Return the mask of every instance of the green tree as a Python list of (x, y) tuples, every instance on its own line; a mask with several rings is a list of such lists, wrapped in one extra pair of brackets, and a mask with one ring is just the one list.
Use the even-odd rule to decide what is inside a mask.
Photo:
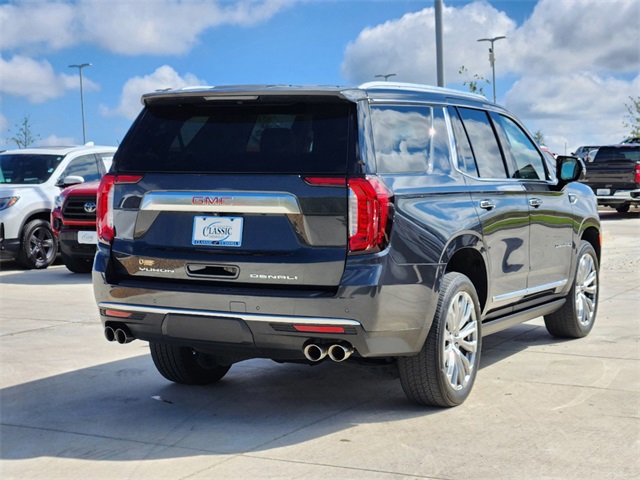
[(490, 81), (486, 79), (481, 75), (475, 74), (470, 78), (469, 73), (464, 65), (459, 68), (459, 74), (466, 76), (467, 80), (463, 81), (463, 86), (468, 86), (470, 92), (479, 94), (484, 96), (483, 86), (482, 84), (490, 85)]
[(14, 126), (19, 130), (8, 140), (15, 143), (19, 149), (27, 148), (33, 144), (36, 140), (41, 137), (37, 134), (33, 133), (29, 117), (28, 115), (25, 115), (21, 121)]
[(543, 132), (541, 130), (537, 130), (534, 134), (534, 139), (538, 145), (543, 145), (545, 144), (545, 140)]
[(640, 137), (640, 97), (632, 98), (634, 97), (629, 96), (630, 102), (629, 104), (625, 103), (625, 106), (627, 110), (627, 113), (623, 122), (623, 126), (629, 129), (630, 136), (635, 137)]

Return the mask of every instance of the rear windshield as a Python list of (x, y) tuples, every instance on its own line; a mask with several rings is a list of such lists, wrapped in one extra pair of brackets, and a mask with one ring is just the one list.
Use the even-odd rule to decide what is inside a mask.
[(640, 161), (640, 145), (636, 147), (600, 147), (594, 160), (596, 162), (616, 162), (621, 161), (636, 162)]
[(47, 181), (65, 156), (41, 154), (4, 154), (0, 156), (0, 183), (7, 184), (41, 184)]
[(303, 173), (346, 174), (348, 154), (353, 151), (349, 135), (350, 113), (356, 106), (346, 103), (239, 104), (222, 105), (211, 102), (207, 104), (164, 105), (147, 107), (133, 126), (114, 158), (117, 172), (233, 173)]

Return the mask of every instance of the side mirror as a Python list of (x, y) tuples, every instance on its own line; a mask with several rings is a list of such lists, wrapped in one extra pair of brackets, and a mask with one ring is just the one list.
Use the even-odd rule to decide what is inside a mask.
[(582, 159), (570, 156), (557, 156), (557, 175), (559, 182), (563, 185), (576, 181), (580, 181), (584, 179), (586, 175), (586, 168)]
[(81, 176), (70, 175), (60, 179), (56, 185), (57, 186), (61, 188), (65, 188), (69, 186), (84, 183), (84, 178)]

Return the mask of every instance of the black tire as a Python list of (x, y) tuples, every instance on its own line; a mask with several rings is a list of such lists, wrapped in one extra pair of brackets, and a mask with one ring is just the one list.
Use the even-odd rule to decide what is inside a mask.
[(67, 269), (74, 273), (83, 274), (89, 273), (92, 271), (93, 261), (92, 259), (82, 258), (78, 258), (70, 256), (62, 252), (61, 255), (62, 260)]
[(615, 207), (616, 211), (620, 213), (628, 213), (630, 210), (630, 204), (624, 204), (624, 205), (617, 207)]
[(191, 385), (202, 385), (215, 383), (224, 377), (231, 367), (216, 364), (210, 356), (199, 353), (190, 348), (177, 346), (159, 342), (149, 342), (152, 359), (159, 373), (169, 380), (176, 383)]
[(558, 311), (544, 316), (545, 325), (551, 335), (561, 338), (581, 338), (589, 334), (594, 324), (598, 305), (599, 285), (599, 266), (595, 250), (591, 244), (582, 240), (578, 252), (576, 270), (571, 289), (567, 295), (565, 304)]
[(54, 234), (48, 221), (40, 219), (36, 219), (26, 224), (22, 232), (19, 255), (18, 253), (17, 261), (24, 267), (30, 269), (44, 269), (51, 265), (55, 260), (58, 248), (58, 241)]
[(441, 407), (450, 407), (459, 405), (465, 401), (473, 386), (479, 365), (482, 339), (481, 330), (480, 306), (476, 291), (471, 281), (463, 274), (452, 272), (445, 275), (432, 325), (421, 352), (411, 357), (398, 357), (398, 364), (401, 383), (406, 396), (411, 400), (422, 405)]

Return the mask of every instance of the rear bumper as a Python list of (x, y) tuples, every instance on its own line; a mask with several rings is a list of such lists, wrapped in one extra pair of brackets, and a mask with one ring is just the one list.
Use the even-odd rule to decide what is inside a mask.
[[(238, 358), (264, 357), (279, 360), (304, 360), (303, 347), (309, 343), (347, 343), (355, 347), (354, 357), (390, 357), (417, 354), (421, 349), (431, 324), (437, 301), (432, 286), (418, 283), (417, 279), (437, 278), (438, 265), (406, 266), (394, 265), (394, 271), (404, 277), (404, 282), (381, 283), (380, 262), (356, 265), (344, 273), (349, 284), (340, 286), (335, 296), (288, 296), (259, 292), (240, 294), (219, 288), (208, 292), (158, 286), (147, 288), (143, 285), (110, 285), (104, 276), (105, 256), (100, 247), (96, 260), (93, 275), (94, 290), (103, 326), (115, 328), (125, 326), (137, 339), (178, 344), (214, 354)], [(341, 331), (330, 333), (298, 331), (300, 326), (344, 327)], [(128, 312), (128, 318), (123, 318), (120, 312)], [(413, 276), (417, 283), (406, 283)]]
[(617, 191), (612, 195), (597, 195), (597, 200), (599, 205), (608, 206), (619, 206), (627, 204), (632, 205), (640, 205), (640, 189), (636, 189), (634, 190), (621, 190)]

